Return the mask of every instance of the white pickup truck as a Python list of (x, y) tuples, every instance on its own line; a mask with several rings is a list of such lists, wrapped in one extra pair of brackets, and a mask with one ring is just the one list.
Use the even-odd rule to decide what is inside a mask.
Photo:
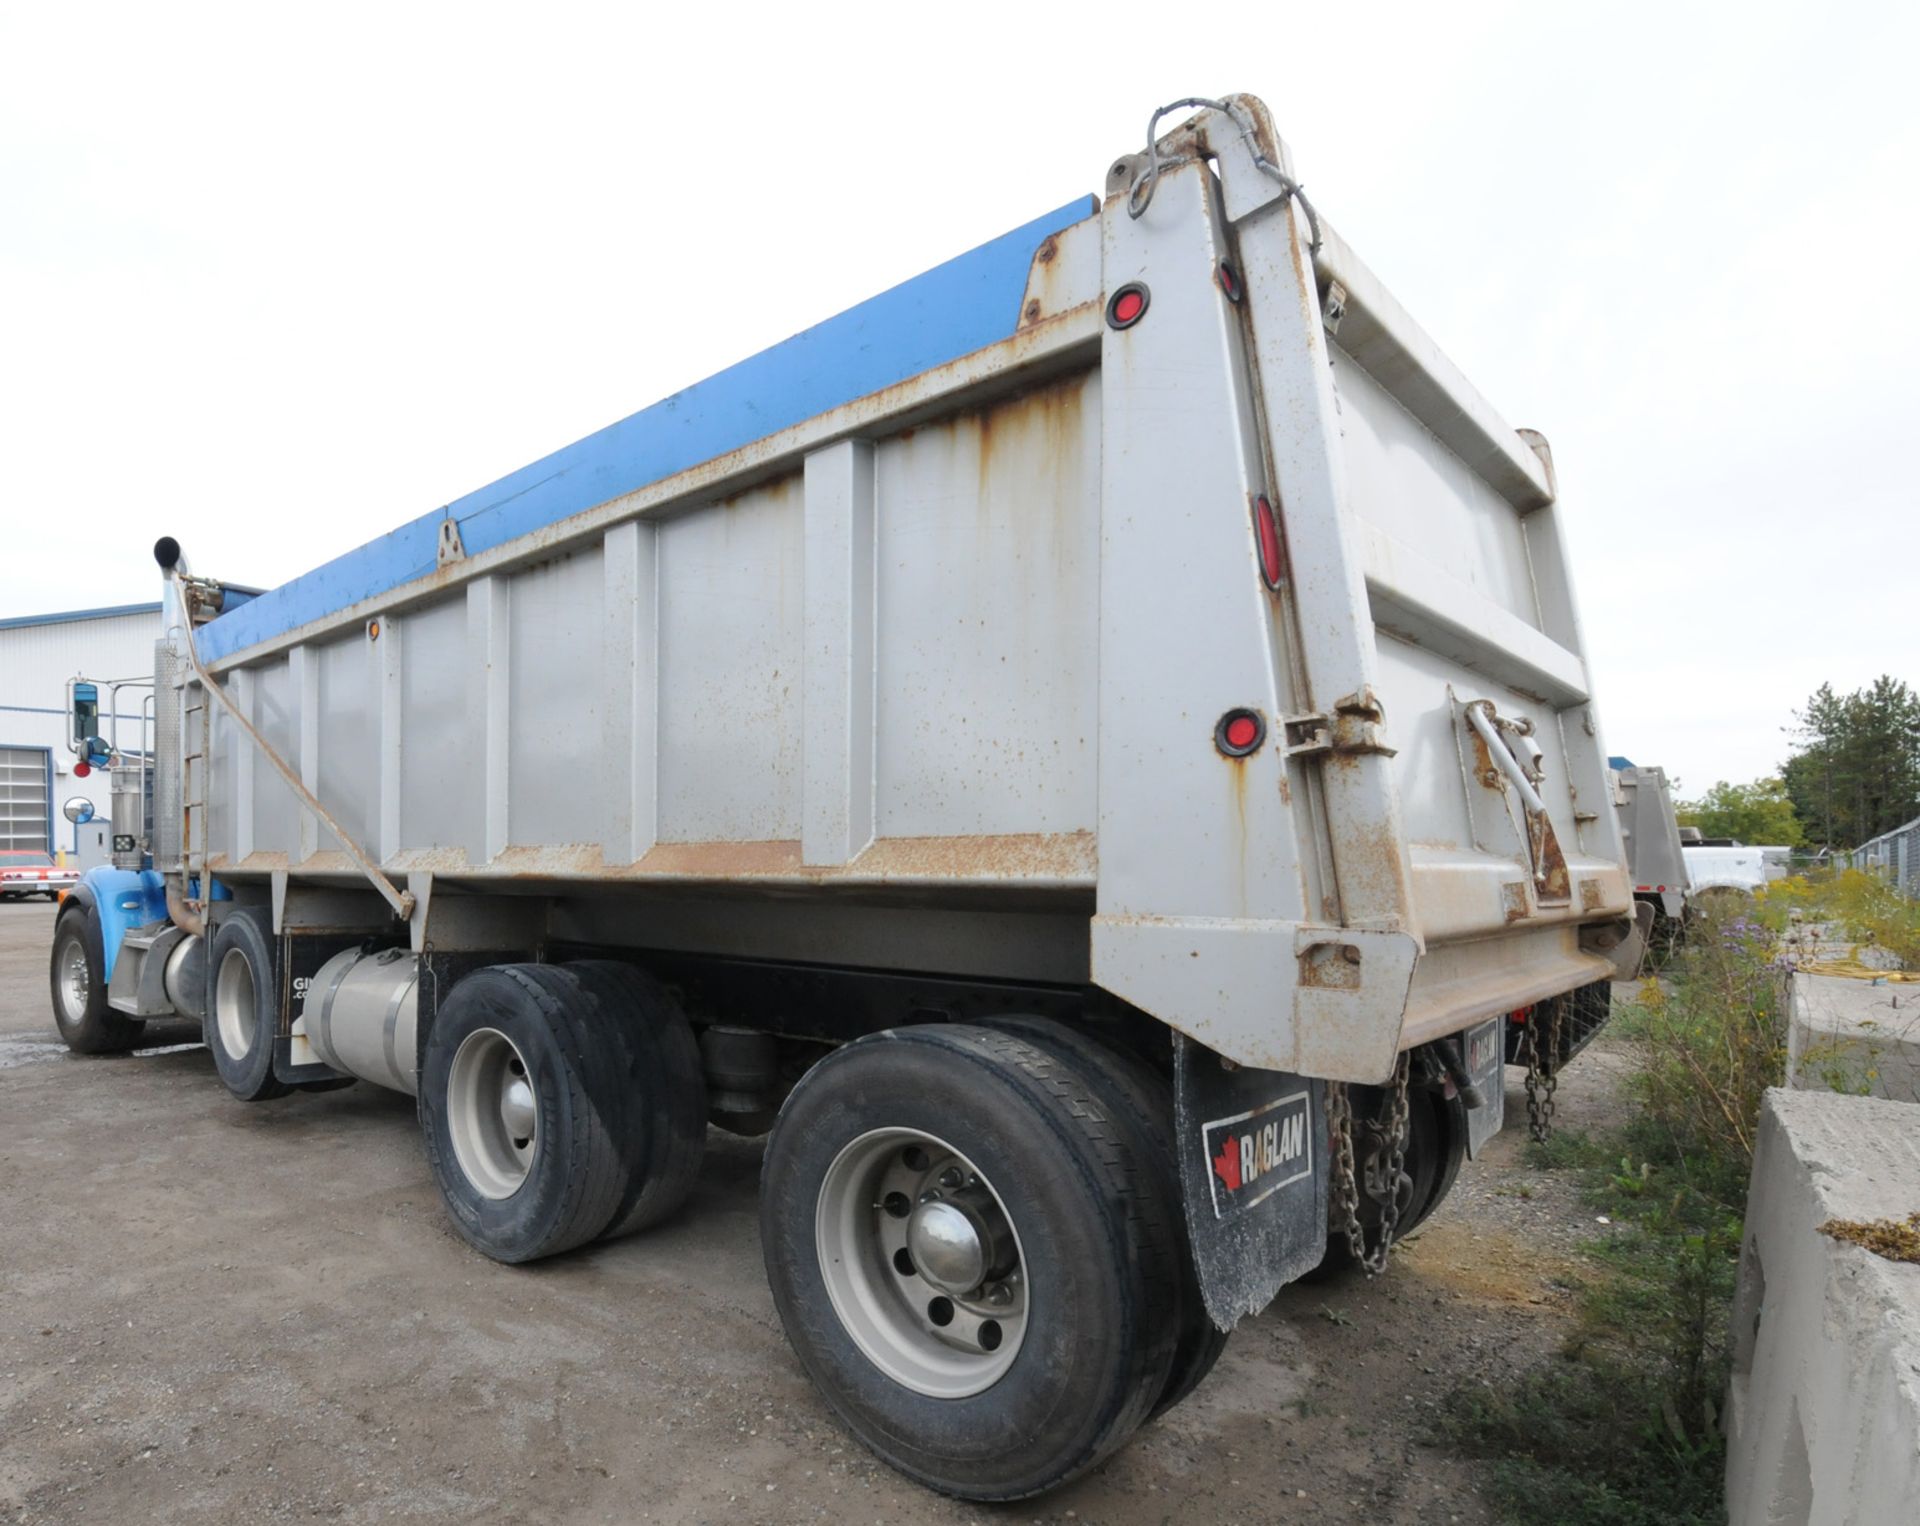
[(1692, 891), (1698, 897), (1709, 898), (1715, 894), (1753, 896), (1763, 889), (1770, 879), (1765, 848), (1730, 842), (1699, 843), (1683, 842), (1682, 848)]

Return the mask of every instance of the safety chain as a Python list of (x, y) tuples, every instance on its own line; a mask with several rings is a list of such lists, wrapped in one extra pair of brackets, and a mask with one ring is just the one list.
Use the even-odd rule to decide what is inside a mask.
[(1385, 1269), (1400, 1215), (1400, 1182), (1404, 1170), (1406, 1146), (1410, 1130), (1409, 1086), (1410, 1076), (1410, 1053), (1403, 1051), (1400, 1055), (1388, 1108), (1388, 1149), (1384, 1182), (1386, 1193), (1383, 1203), (1380, 1239), (1373, 1258), (1362, 1262), (1369, 1274), (1376, 1275)]
[(1401, 1214), (1400, 1186), (1409, 1134), (1410, 1053), (1400, 1054), (1386, 1106), (1387, 1153), (1382, 1178), (1386, 1189), (1382, 1204), (1382, 1215), (1378, 1243), (1369, 1251), (1358, 1213), (1360, 1192), (1355, 1165), (1351, 1100), (1345, 1083), (1328, 1082), (1326, 1088), (1328, 1123), (1334, 1146), (1332, 1189), (1350, 1254), (1371, 1278), (1385, 1271)]
[(1325, 1085), (1328, 1125), (1333, 1146), (1332, 1183), (1335, 1210), (1341, 1214), (1341, 1223), (1351, 1256), (1356, 1263), (1365, 1264), (1367, 1255), (1363, 1228), (1358, 1217), (1359, 1195), (1354, 1157), (1350, 1100), (1345, 1082), (1329, 1081)]
[(1308, 221), (1311, 253), (1318, 254), (1323, 243), (1317, 215), (1301, 184), (1264, 155), (1251, 119), (1237, 106), (1228, 102), (1202, 97), (1191, 97), (1175, 101), (1159, 108), (1151, 116), (1147, 133), (1147, 167), (1129, 188), (1127, 207), (1130, 217), (1136, 220), (1144, 214), (1151, 202), (1162, 165), (1157, 146), (1157, 124), (1165, 116), (1175, 111), (1192, 108), (1206, 108), (1222, 112), (1239, 127), (1248, 141), (1256, 167), (1279, 182), (1282, 188), (1282, 200), (1292, 199), (1298, 201)]
[[(1553, 1129), (1561, 1021), (1564, 998), (1555, 997), (1535, 1006), (1526, 1023), (1525, 1057), (1526, 1063), (1525, 1087), (1527, 1096), (1530, 1138), (1535, 1142), (1544, 1143), (1551, 1137)], [(1542, 1006), (1547, 1012), (1546, 1054), (1542, 1056), (1539, 1030)]]

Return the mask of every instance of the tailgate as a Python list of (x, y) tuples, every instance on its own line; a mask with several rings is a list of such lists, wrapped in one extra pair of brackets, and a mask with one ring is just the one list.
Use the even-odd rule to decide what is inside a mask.
[(1351, 547), (1362, 570), (1376, 638), (1375, 687), (1394, 754), (1388, 766), (1399, 801), (1409, 875), (1409, 926), (1426, 944), (1408, 1012), (1407, 1043), (1610, 973), (1610, 964), (1580, 943), (1577, 924), (1631, 913), (1632, 898), (1589, 684), (1547, 446), (1538, 435), (1509, 428), (1337, 238), (1328, 237), (1317, 262), (1338, 410)]

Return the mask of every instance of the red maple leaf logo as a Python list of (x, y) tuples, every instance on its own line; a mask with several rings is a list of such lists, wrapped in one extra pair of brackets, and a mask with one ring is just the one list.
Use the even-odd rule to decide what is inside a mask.
[(1238, 1191), (1242, 1185), (1240, 1154), (1236, 1138), (1230, 1134), (1224, 1140), (1221, 1153), (1211, 1159), (1213, 1170), (1221, 1179), (1229, 1191)]

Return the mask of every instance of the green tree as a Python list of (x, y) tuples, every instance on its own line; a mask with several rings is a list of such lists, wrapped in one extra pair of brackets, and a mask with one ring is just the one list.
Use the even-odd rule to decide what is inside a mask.
[(1836, 847), (1853, 847), (1920, 815), (1920, 697), (1905, 683), (1885, 674), (1866, 687), (1841, 696), (1824, 683), (1795, 715), (1796, 750), (1783, 767), (1784, 783), (1799, 815), (1815, 840)]
[(1747, 844), (1798, 846), (1805, 839), (1802, 826), (1782, 779), (1768, 777), (1748, 784), (1716, 783), (1699, 800), (1678, 802), (1675, 813), (1680, 824), (1697, 827), (1705, 837), (1730, 837)]

